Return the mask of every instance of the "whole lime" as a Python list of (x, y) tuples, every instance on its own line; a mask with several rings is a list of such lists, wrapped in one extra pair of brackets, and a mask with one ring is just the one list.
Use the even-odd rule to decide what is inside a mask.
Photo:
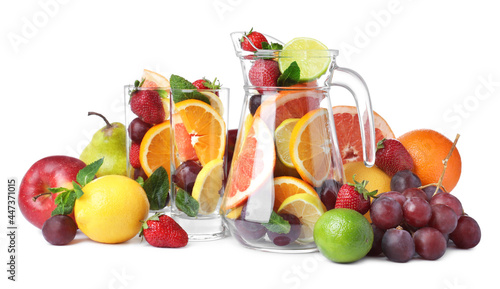
[(339, 208), (330, 210), (323, 214), (317, 221), (314, 227), (314, 240), (319, 250), (324, 256), (332, 261), (339, 263), (348, 263), (356, 261), (364, 257), (369, 251), (372, 245), (374, 236), (372, 228), (370, 224), (365, 217), (358, 212), (350, 209)]

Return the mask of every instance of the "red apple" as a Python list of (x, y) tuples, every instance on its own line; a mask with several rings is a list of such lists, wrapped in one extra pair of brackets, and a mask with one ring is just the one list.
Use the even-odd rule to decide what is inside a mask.
[(46, 220), (51, 217), (51, 213), (55, 208), (54, 200), (57, 195), (49, 192), (48, 188), (64, 187), (69, 189), (73, 188), (72, 181), (76, 181), (76, 176), (79, 171), (87, 165), (84, 162), (76, 158), (67, 156), (50, 156), (40, 160), (33, 164), (23, 178), (19, 188), (19, 207), (24, 217), (32, 224), (41, 229)]

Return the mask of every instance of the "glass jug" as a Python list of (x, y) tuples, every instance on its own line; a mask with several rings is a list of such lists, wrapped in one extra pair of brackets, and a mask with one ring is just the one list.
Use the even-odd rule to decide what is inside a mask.
[[(231, 34), (236, 54), (241, 63), (244, 80), (245, 95), (233, 158), (229, 171), (221, 211), (224, 221), (234, 237), (243, 245), (250, 248), (275, 252), (311, 252), (317, 250), (313, 236), (314, 222), (327, 210), (320, 197), (322, 191), (330, 189), (337, 190), (344, 181), (342, 161), (338, 146), (329, 93), (330, 86), (341, 86), (351, 92), (356, 101), (360, 123), (365, 166), (373, 166), (375, 158), (375, 137), (371, 104), (368, 90), (363, 80), (356, 72), (336, 65), (337, 50), (258, 50), (254, 52), (242, 50), (240, 40), (246, 35), (242, 32), (235, 32)], [(292, 58), (300, 70), (307, 71), (309, 65), (324, 66), (324, 71), (312, 79), (289, 86), (257, 86), (260, 77), (265, 80), (267, 69), (276, 69), (280, 65), (290, 62)], [(269, 42), (282, 43), (271, 36), (265, 35)], [(293, 72), (283, 69), (282, 76)], [(267, 66), (262, 71), (259, 66)], [(278, 85), (285, 82), (278, 80)]]

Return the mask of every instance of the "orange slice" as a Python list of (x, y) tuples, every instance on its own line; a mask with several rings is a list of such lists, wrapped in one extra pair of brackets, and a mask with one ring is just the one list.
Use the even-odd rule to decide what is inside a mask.
[(292, 118), (300, 118), (310, 111), (319, 108), (321, 102), (325, 96), (324, 92), (318, 90), (314, 90), (299, 90), (298, 91), (290, 90), (281, 91), (276, 94), (271, 96), (262, 102), (262, 103), (256, 111), (255, 116), (261, 117), (269, 127), (273, 130), (279, 126), (284, 120)]
[(286, 213), (294, 215), (299, 218), (301, 225), (301, 232), (299, 236), (298, 241), (306, 243), (312, 242), (314, 241), (313, 234), (314, 225), (319, 218), (325, 211), (319, 198), (306, 193), (299, 193), (291, 196), (285, 199), (279, 209), (278, 208), (278, 213)]
[(272, 180), (272, 175), (276, 159), (274, 142), (272, 133), (262, 119), (256, 116), (249, 131), (241, 146), (240, 153), (234, 156), (230, 174), (226, 188), (223, 204), (223, 210), (234, 208), (244, 203), (250, 196), (260, 189), (263, 185)]
[(170, 157), (171, 153), (170, 148), (170, 121), (166, 121), (162, 123), (154, 126), (148, 130), (143, 139), (140, 146), (140, 163), (145, 173), (149, 176), (160, 166), (164, 167), (170, 177)]
[[(180, 117), (184, 125), (191, 143), (202, 166), (215, 159), (222, 159), (225, 151), (226, 131), (226, 126), (224, 121), (217, 111), (208, 104), (196, 99), (189, 99), (184, 101), (177, 103), (175, 108), (176, 112)], [(176, 118), (173, 117), (175, 127)], [(176, 144), (178, 140), (176, 135)], [(184, 138), (183, 142), (187, 142)]]
[(320, 187), (325, 179), (329, 176), (332, 163), (330, 133), (328, 127), (328, 111), (324, 108), (320, 108), (309, 112), (298, 121), (293, 130), (290, 142), (290, 156), (293, 164), (303, 180), (316, 187)]
[[(351, 162), (363, 161), (363, 146), (361, 138), (358, 115), (356, 107), (352, 106), (334, 106), (332, 109), (340, 153), (344, 164)], [(376, 139), (377, 144), (382, 138), (395, 138), (395, 136), (388, 124), (379, 114), (374, 111), (373, 113), (374, 117), (374, 123)]]
[(292, 177), (288, 176), (284, 176), (282, 177), (278, 177), (274, 178), (274, 189), (275, 195), (274, 206), (273, 210), (277, 212), (284, 200), (289, 197), (296, 194), (305, 193), (310, 195), (314, 197), (319, 197), (315, 190), (307, 183), (297, 178)]

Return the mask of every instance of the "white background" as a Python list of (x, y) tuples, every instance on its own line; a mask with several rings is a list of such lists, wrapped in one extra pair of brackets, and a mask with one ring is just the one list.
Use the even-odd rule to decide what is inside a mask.
[[(453, 193), (460, 198), (466, 211), (480, 223), (482, 230), (482, 239), (478, 247), (467, 251), (451, 249), (438, 261), (413, 260), (402, 265), (382, 259), (365, 258), (348, 266), (332, 263), (318, 253), (291, 255), (258, 252), (243, 248), (232, 238), (206, 243), (190, 243), (183, 249), (156, 249), (136, 238), (124, 244), (106, 245), (95, 243), (80, 234), (72, 245), (63, 247), (48, 246), (38, 229), (27, 223), (18, 210), (18, 253), (17, 282), (6, 281), (7, 244), (6, 194), (0, 199), (0, 263), (2, 284), (10, 288), (146, 288), (214, 288), (303, 288), (348, 286), (354, 288), (384, 285), (388, 288), (492, 288), (497, 282), (495, 264), (498, 260), (498, 166), (500, 75), (499, 10), (488, 1), (262, 1), (227, 0), (189, 1), (31, 1), (2, 1), (0, 12), (1, 146), (1, 186), (6, 193), (8, 177), (17, 177), (19, 182), (32, 163), (43, 157), (58, 154), (78, 156), (94, 132), (104, 125), (97, 117), (86, 117), (88, 111), (97, 111), (107, 115), (111, 121), (123, 121), (123, 86), (140, 77), (144, 68), (155, 70), (168, 77), (174, 72), (193, 81), (199, 77), (218, 78), (231, 90), (231, 119), (238, 119), (243, 93), (241, 72), (228, 33), (254, 28), (286, 42), (296, 36), (313, 37), (340, 51), (339, 65), (352, 68), (363, 76), (370, 89), (374, 109), (385, 118), (397, 136), (412, 129), (427, 128), (438, 130), (451, 139), (460, 132), (458, 147), (463, 163), (462, 178)], [(354, 104), (344, 90), (334, 88), (331, 95), (335, 104)], [(237, 127), (233, 120), (228, 126)]]

